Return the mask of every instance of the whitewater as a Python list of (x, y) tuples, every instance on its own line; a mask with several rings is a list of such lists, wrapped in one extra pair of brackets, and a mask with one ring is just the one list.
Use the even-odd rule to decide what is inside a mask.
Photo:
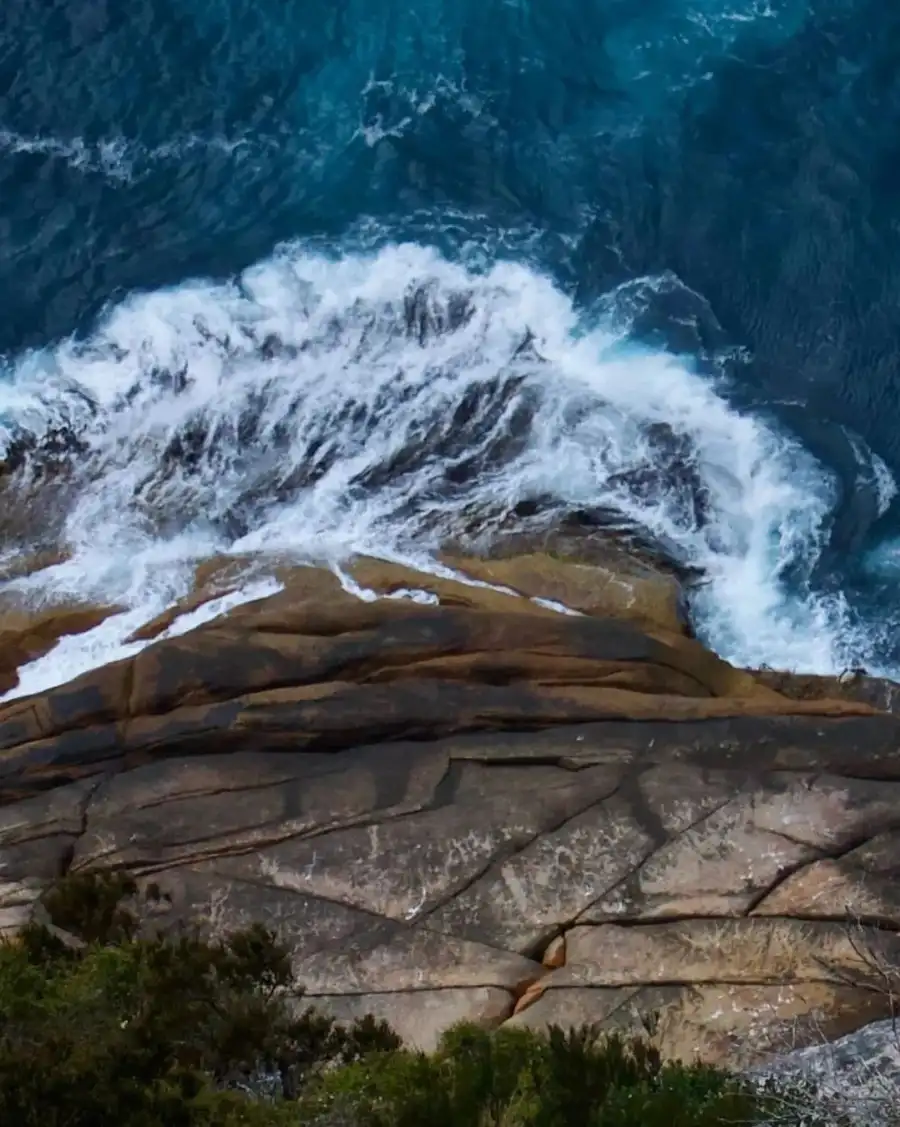
[[(195, 564), (214, 555), (255, 555), (335, 566), (358, 552), (432, 568), (446, 539), (473, 526), (483, 542), (530, 499), (564, 512), (592, 507), (619, 514), (623, 523), (649, 531), (703, 576), (690, 607), (700, 635), (733, 663), (836, 673), (858, 659), (861, 645), (840, 595), (827, 597), (797, 588), (796, 574), (814, 567), (835, 495), (835, 482), (796, 440), (753, 414), (731, 407), (717, 378), (694, 370), (688, 359), (638, 346), (629, 335), (628, 302), (611, 299), (588, 317), (547, 277), (521, 262), (497, 261), (482, 269), (449, 261), (431, 248), (410, 244), (330, 256), (290, 245), (227, 284), (196, 281), (127, 299), (110, 310), (87, 339), (74, 338), (16, 359), (2, 387), (3, 416), (38, 431), (64, 419), (76, 423), (84, 447), (59, 538), (70, 558), (4, 585), (31, 603), (74, 598), (126, 608), (85, 635), (63, 639), (49, 655), (24, 669), (15, 696), (37, 691), (141, 648), (127, 636), (190, 591)], [(257, 575), (244, 589), (180, 619), (170, 630), (180, 632), (227, 608), (278, 589), (275, 579)], [(654, 436), (662, 424), (691, 466), (691, 489), (667, 467)], [(879, 466), (879, 505), (887, 507), (895, 489), (885, 467)], [(653, 291), (674, 281), (650, 278), (638, 282)], [(781, 578), (792, 573), (793, 594)]]
[(851, 667), (900, 676), (900, 326), (900, 208), (895, 187), (900, 17), (874, 0), (514, 0), (375, 0), (287, 7), (264, 0), (140, 0), (131, 8), (53, 0), (9, 6), (0, 34), (0, 457), (38, 445), (2, 483), (0, 595), (32, 606), (83, 600), (121, 610), (24, 669), (15, 696), (44, 689), (135, 650), (132, 632), (191, 592), (197, 563), (222, 556), (251, 561), (244, 588), (174, 621), (173, 633), (276, 589), (282, 563), (343, 566), (357, 552), (439, 570), (442, 548), (486, 551), (498, 537), (560, 525), (633, 537), (685, 577), (691, 622), (702, 640), (736, 664), (838, 674)]

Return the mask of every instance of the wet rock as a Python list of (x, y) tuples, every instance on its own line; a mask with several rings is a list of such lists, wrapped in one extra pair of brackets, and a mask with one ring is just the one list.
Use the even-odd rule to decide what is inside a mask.
[(469, 322), (474, 313), (471, 294), (461, 293), (452, 294), (446, 299), (439, 297), (433, 287), (423, 285), (410, 290), (404, 298), (403, 312), (407, 333), (417, 339), (419, 344), (424, 346), (432, 336), (455, 332)]
[(121, 609), (114, 607), (73, 605), (55, 605), (32, 609), (8, 597), (0, 600), (0, 692), (7, 693), (19, 684), (18, 668), (48, 653), (62, 637), (87, 632)]
[(57, 548), (32, 552), (12, 554), (0, 564), (0, 582), (7, 581), (23, 577), (63, 563), (70, 558), (70, 553), (66, 549)]
[(151, 641), (159, 637), (181, 617), (201, 608), (209, 602), (235, 592), (245, 582), (251, 579), (267, 562), (265, 558), (218, 556), (202, 562), (196, 566), (192, 591), (137, 629), (126, 639), (126, 643)]
[(0, 478), (25, 472), (38, 479), (57, 473), (69, 467), (73, 459), (86, 453), (88, 446), (75, 423), (53, 424), (42, 432), (20, 431), (7, 443), (0, 466)]
[(14, 437), (0, 461), (0, 549), (11, 557), (64, 554), (62, 542), (66, 517), (78, 488), (77, 468), (85, 447), (74, 430), (49, 431), (42, 439), (30, 434)]
[(445, 562), (478, 580), (510, 588), (527, 597), (551, 600), (572, 610), (597, 617), (605, 616), (633, 620), (647, 627), (678, 633), (686, 631), (682, 588), (674, 577), (641, 569), (635, 565), (628, 569), (567, 561), (545, 553), (534, 553), (505, 559), (469, 560), (444, 556)]
[(785, 695), (798, 700), (812, 700), (830, 698), (862, 701), (884, 711), (900, 716), (900, 684), (887, 679), (869, 676), (864, 669), (850, 669), (836, 677), (775, 671), (768, 669), (754, 672), (757, 679)]
[(463, 528), (443, 545), (448, 555), (502, 559), (541, 551), (567, 561), (605, 566), (625, 575), (646, 577), (667, 576), (678, 580), (685, 598), (690, 589), (703, 579), (703, 573), (689, 564), (674, 545), (629, 524), (620, 513), (601, 507), (566, 509), (552, 496), (536, 496), (520, 500), (509, 510), (464, 510)]
[(648, 444), (649, 456), (644, 465), (612, 474), (606, 484), (613, 489), (622, 490), (642, 504), (652, 506), (666, 497), (669, 509), (685, 529), (703, 528), (710, 519), (710, 504), (708, 490), (697, 462), (697, 455), (689, 437), (675, 431), (671, 425), (659, 422), (651, 424), (644, 429), (644, 436)]
[(164, 633), (181, 617), (201, 608), (214, 600), (237, 590), (236, 585), (219, 589), (201, 590), (184, 597), (131, 633), (125, 640), (127, 644), (154, 640)]

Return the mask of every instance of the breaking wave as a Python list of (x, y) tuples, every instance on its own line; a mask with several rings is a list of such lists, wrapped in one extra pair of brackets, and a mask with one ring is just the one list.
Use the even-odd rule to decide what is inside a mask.
[[(508, 524), (588, 512), (614, 526), (643, 530), (677, 562), (703, 574), (692, 603), (699, 630), (719, 652), (739, 663), (840, 670), (858, 645), (841, 598), (815, 594), (808, 585), (836, 495), (836, 483), (794, 437), (731, 405), (716, 379), (665, 353), (636, 346), (627, 334), (636, 285), (587, 318), (551, 280), (522, 264), (500, 261), (479, 272), (417, 245), (328, 257), (295, 245), (224, 285), (197, 282), (129, 299), (110, 312), (94, 334), (21, 359), (7, 385), (7, 415), (40, 431), (64, 422), (78, 433), (79, 447), (59, 515), (59, 538), (73, 553), (68, 561), (14, 582), (24, 591), (78, 595), (131, 608), (106, 631), (110, 646), (188, 590), (196, 560), (218, 553), (263, 553), (334, 564), (356, 551), (430, 565), (445, 541), (466, 536), (481, 543)], [(644, 280), (644, 291), (693, 297), (667, 278)]]
[(900, 205), (895, 188), (900, 94), (900, 15), (873, 0), (526, 0), (276, 4), (268, 0), (140, 0), (127, 8), (51, 0), (45, 5), (10, 4), (0, 34), (0, 438), (9, 454), (0, 515), (0, 567), (20, 573), (30, 551), (68, 552), (62, 562), (0, 584), (29, 598), (72, 596), (121, 606), (122, 612), (28, 668), (19, 692), (44, 687), (121, 653), (130, 631), (188, 591), (196, 561), (215, 554), (251, 552), (333, 564), (358, 550), (433, 567), (442, 545), (559, 525), (626, 535), (686, 576), (696, 631), (733, 662), (829, 672), (863, 664), (873, 672), (900, 672), (900, 513), (894, 476), (900, 469)]

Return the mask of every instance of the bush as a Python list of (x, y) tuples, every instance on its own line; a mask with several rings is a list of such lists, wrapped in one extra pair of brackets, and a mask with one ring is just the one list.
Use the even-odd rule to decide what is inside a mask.
[[(551, 1030), (545, 1035), (506, 1027), (494, 1032), (461, 1025), (448, 1033), (433, 1056), (406, 1050), (388, 1027), (369, 1018), (345, 1028), (311, 1009), (298, 1013), (288, 952), (271, 932), (257, 925), (216, 944), (189, 933), (149, 936), (141, 932), (136, 884), (127, 877), (69, 877), (44, 897), (47, 923), (30, 925), (15, 942), (0, 945), (0, 1123), (24, 1127), (424, 1127), (711, 1127), (723, 1124), (814, 1124), (781, 1094), (755, 1090), (719, 1069), (663, 1063), (647, 1042), (600, 1035), (598, 1029)], [(273, 1098), (259, 1098), (259, 1075), (267, 1077)]]
[(197, 934), (139, 937), (138, 917), (121, 903), (137, 891), (126, 878), (68, 877), (48, 894), (44, 905), (53, 924), (31, 924), (17, 941), (0, 946), (0, 1123), (26, 1127), (192, 1127), (216, 1124), (274, 1124), (285, 1122), (290, 1105), (265, 1107), (223, 1089), (262, 1070), (277, 1074), (282, 1096), (293, 1096), (314, 1071), (329, 1064), (352, 1062), (371, 1051), (397, 1048), (400, 1040), (385, 1026), (368, 1019), (345, 1029), (310, 1008), (297, 1016), (289, 955), (272, 933), (257, 925), (220, 943), (209, 943)]
[(320, 1077), (303, 1095), (301, 1122), (346, 1127), (531, 1127), (712, 1127), (777, 1123), (797, 1127), (814, 1127), (817, 1120), (809, 1115), (810, 1101), (752, 1087), (722, 1070), (699, 1065), (662, 1064), (657, 1052), (645, 1041), (601, 1034), (591, 1027), (565, 1032), (555, 1027), (545, 1035), (506, 1027), (491, 1033), (473, 1026), (460, 1026), (449, 1032), (433, 1056), (403, 1050), (370, 1058)]

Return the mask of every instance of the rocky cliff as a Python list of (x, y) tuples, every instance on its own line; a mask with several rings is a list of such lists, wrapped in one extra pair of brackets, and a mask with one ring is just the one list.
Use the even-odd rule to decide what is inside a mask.
[[(884, 709), (894, 700), (886, 688), (755, 674), (733, 668), (688, 636), (672, 577), (570, 562), (539, 553), (461, 564), (467, 577), (440, 579), (374, 560), (357, 560), (342, 579), (317, 568), (282, 568), (283, 590), (176, 637), (167, 635), (174, 613), (143, 630), (144, 650), (44, 694), (0, 704), (0, 927), (14, 933), (51, 879), (65, 871), (125, 869), (163, 889), (157, 918), (173, 923), (195, 920), (215, 933), (258, 919), (278, 928), (293, 946), (296, 974), (312, 997), (344, 1018), (371, 1011), (424, 1047), (457, 1019), (533, 1026), (594, 1021), (631, 1028), (655, 1020), (666, 1053), (745, 1063), (822, 1035), (836, 1037), (888, 1013), (881, 969), (900, 960), (900, 720)], [(115, 608), (70, 608), (33, 615), (3, 607), (0, 671), (14, 685), (17, 666), (49, 648), (60, 634), (88, 629)], [(184, 611), (227, 587), (227, 575), (208, 571)]]

